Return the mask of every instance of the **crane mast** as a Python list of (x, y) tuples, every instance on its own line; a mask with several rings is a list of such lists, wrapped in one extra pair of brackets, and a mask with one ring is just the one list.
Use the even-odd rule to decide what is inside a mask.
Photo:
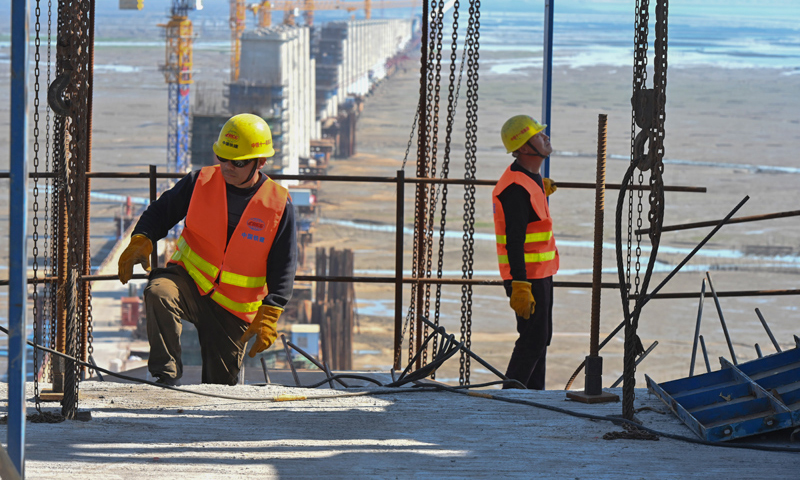
[(189, 151), (189, 130), (190, 86), (193, 82), (192, 76), (193, 56), (192, 52), (193, 30), (192, 24), (188, 17), (190, 3), (197, 4), (188, 0), (173, 0), (171, 7), (171, 18), (166, 24), (158, 25), (165, 29), (166, 47), (165, 63), (162, 68), (168, 88), (168, 128), (167, 151), (167, 170), (173, 172), (187, 172), (191, 166)]

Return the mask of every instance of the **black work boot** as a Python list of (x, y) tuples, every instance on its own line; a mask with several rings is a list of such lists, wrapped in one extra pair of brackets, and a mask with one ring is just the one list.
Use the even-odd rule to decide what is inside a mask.
[(178, 386), (181, 384), (180, 383), (179, 379), (172, 378), (168, 376), (164, 375), (158, 375), (155, 382), (156, 384), (172, 386)]

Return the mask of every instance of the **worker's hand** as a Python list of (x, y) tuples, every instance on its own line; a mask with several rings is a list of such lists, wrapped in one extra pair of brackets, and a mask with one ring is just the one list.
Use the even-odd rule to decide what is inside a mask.
[(517, 315), (527, 320), (534, 312), (536, 303), (531, 290), (531, 283), (526, 281), (512, 281), (512, 293), (510, 299), (510, 305)]
[(259, 309), (255, 318), (248, 328), (241, 337), (241, 342), (246, 343), (251, 337), (256, 336), (256, 339), (248, 355), (252, 358), (257, 354), (267, 349), (273, 344), (277, 337), (276, 324), (284, 309), (275, 306), (263, 305)]
[(544, 191), (546, 195), (548, 197), (557, 190), (557, 186), (556, 184), (552, 179), (548, 178), (543, 178)]
[(132, 237), (128, 246), (121, 255), (118, 264), (118, 276), (122, 284), (127, 284), (133, 273), (134, 265), (141, 264), (146, 271), (150, 271), (150, 258), (153, 248), (153, 244), (147, 236), (141, 234), (137, 234)]

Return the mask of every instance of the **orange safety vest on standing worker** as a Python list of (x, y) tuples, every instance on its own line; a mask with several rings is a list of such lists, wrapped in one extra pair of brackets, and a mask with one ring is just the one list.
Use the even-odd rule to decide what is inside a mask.
[(540, 186), (531, 178), (523, 172), (512, 171), (510, 165), (500, 178), (493, 191), (493, 209), (498, 259), (501, 277), (505, 280), (513, 280), (507, 250), (505, 216), (502, 205), (498, 197), (510, 184), (517, 184), (525, 188), (529, 193), (531, 204), (540, 220), (532, 222), (527, 225), (524, 246), (524, 255), (527, 279), (542, 279), (553, 275), (558, 271), (559, 263), (559, 257), (553, 233), (553, 224), (545, 194)]
[(266, 281), (268, 256), (287, 202), (288, 191), (270, 179), (265, 181), (247, 205), (231, 238), (227, 244), (228, 213), (225, 181), (218, 165), (202, 168), (196, 181), (190, 202), (184, 228), (178, 240), (177, 249), (169, 262), (181, 265), (194, 280), (202, 295), (208, 295), (221, 306), (246, 322), (251, 323), (268, 292)]

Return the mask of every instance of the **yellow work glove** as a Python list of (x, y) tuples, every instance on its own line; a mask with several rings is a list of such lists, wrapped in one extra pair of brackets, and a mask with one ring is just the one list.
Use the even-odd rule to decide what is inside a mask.
[(146, 271), (150, 271), (150, 258), (153, 248), (153, 244), (147, 236), (141, 234), (137, 234), (132, 237), (128, 246), (121, 255), (118, 264), (118, 276), (122, 284), (126, 284), (130, 279), (133, 273), (134, 265), (141, 264)]
[(517, 315), (527, 320), (534, 311), (536, 302), (532, 294), (530, 282), (524, 281), (512, 281), (512, 293), (510, 299), (510, 305)]
[(545, 193), (548, 197), (557, 190), (557, 186), (556, 184), (552, 179), (548, 178), (543, 178), (543, 182), (544, 190)]
[(277, 337), (276, 324), (284, 309), (275, 306), (263, 305), (259, 309), (255, 318), (248, 328), (241, 337), (241, 342), (246, 343), (251, 337), (256, 336), (256, 339), (248, 355), (252, 358), (257, 354), (267, 349), (273, 344)]

